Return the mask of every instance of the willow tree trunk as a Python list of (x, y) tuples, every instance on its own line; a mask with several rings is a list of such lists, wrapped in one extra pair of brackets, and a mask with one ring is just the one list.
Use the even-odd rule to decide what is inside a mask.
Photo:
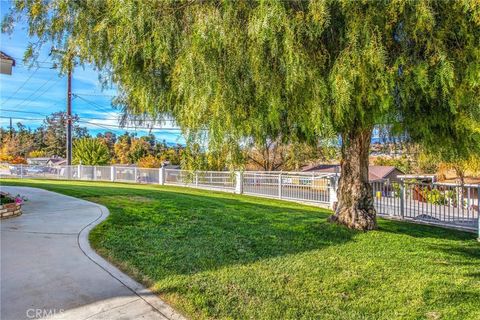
[(350, 228), (361, 230), (371, 230), (377, 228), (376, 219), (376, 213), (373, 201), (373, 191), (368, 179), (369, 151), (370, 147), (372, 130), (367, 129), (365, 130), (354, 130), (342, 137), (341, 160), (341, 171), (337, 195), (338, 201), (335, 214), (329, 218), (330, 221), (345, 225)]

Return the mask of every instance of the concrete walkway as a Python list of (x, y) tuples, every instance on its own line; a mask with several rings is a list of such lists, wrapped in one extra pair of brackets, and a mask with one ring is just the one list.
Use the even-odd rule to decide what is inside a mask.
[(107, 217), (108, 211), (105, 207), (86, 201), (35, 188), (13, 187), (1, 186), (2, 191), (28, 196), (28, 202), (24, 203), (22, 216), (1, 221), (1, 314), (1, 320), (37, 319), (41, 318), (60, 319), (183, 319), (180, 315), (149, 291), (111, 265), (95, 253), (90, 247), (88, 241), (88, 231)]

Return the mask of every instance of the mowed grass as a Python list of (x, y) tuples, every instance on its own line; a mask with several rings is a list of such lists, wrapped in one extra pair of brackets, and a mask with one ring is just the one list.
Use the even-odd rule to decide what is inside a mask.
[(2, 184), (37, 187), (85, 199), (105, 205), (112, 212), (108, 219), (94, 229), (90, 235), (91, 244), (99, 253), (148, 286), (174, 307), (188, 317), (195, 319), (219, 318), (232, 319), (480, 319), (480, 246), (475, 234), (379, 219), (379, 230), (366, 233), (349, 230), (326, 222), (328, 210), (280, 201), (184, 188), (105, 183), (28, 180), (4, 180)]

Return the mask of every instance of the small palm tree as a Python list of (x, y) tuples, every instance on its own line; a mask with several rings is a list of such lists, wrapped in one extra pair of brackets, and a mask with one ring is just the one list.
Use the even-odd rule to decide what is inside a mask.
[(108, 164), (110, 160), (110, 156), (108, 148), (104, 141), (96, 138), (83, 138), (74, 142), (73, 149), (73, 164), (94, 165), (103, 165)]

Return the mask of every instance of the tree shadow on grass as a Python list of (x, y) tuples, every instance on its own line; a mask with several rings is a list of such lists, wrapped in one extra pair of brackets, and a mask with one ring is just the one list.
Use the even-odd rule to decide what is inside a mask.
[[(460, 245), (453, 243), (448, 243), (436, 244), (430, 245), (430, 248), (434, 249), (437, 251), (451, 256), (450, 263), (459, 266), (466, 266), (470, 269), (471, 268), (474, 270), (480, 270), (480, 244), (475, 241), (471, 241), (471, 242)], [(466, 274), (467, 276), (480, 279), (480, 271), (478, 272), (470, 272)], [(478, 293), (478, 297), (480, 297), (480, 293)]]
[(385, 232), (397, 234), (402, 234), (417, 238), (434, 238), (446, 240), (455, 240), (462, 241), (475, 239), (476, 235), (474, 233), (446, 228), (440, 226), (424, 225), (416, 223), (404, 221), (389, 220), (380, 218), (378, 219), (379, 225), (379, 230)]
[(275, 201), (269, 205), (269, 200), (251, 199), (231, 195), (211, 196), (197, 193), (159, 192), (155, 195), (150, 194), (144, 196), (152, 201), (131, 205), (132, 194), (100, 197), (96, 201), (108, 206), (111, 214), (107, 221), (92, 232), (92, 239), (95, 247), (103, 248), (112, 253), (115, 260), (124, 261), (147, 274), (163, 277), (173, 275), (183, 275), (218, 269), (229, 265), (246, 264), (265, 259), (320, 249), (333, 245), (338, 245), (350, 241), (358, 232), (328, 223), (326, 219), (328, 213), (317, 208), (295, 208), (295, 204), (278, 205)]
[[(475, 288), (462, 287), (452, 283), (451, 289), (445, 290), (440, 290), (434, 285), (431, 286), (425, 289), (423, 293), (423, 300), (432, 310), (439, 309), (444, 309), (449, 306), (466, 305), (478, 305), (478, 303), (480, 296), (479, 292), (475, 290)], [(460, 310), (456, 315), (455, 319), (474, 319), (478, 313), (475, 309), (465, 308), (464, 310)], [(432, 317), (435, 318), (440, 319), (441, 317)], [(438, 313), (439, 316), (442, 314)]]
[[(480, 244), (476, 239), (476, 234), (472, 233), (434, 226), (424, 225), (406, 222), (388, 220), (382, 219), (379, 223), (381, 231), (396, 234), (401, 234), (416, 238), (435, 239), (435, 241), (427, 241), (422, 243), (429, 249), (442, 255), (449, 256), (448, 260), (450, 264), (457, 266), (465, 266), (480, 270)], [(464, 275), (471, 277), (480, 278), (480, 272), (471, 272)]]

